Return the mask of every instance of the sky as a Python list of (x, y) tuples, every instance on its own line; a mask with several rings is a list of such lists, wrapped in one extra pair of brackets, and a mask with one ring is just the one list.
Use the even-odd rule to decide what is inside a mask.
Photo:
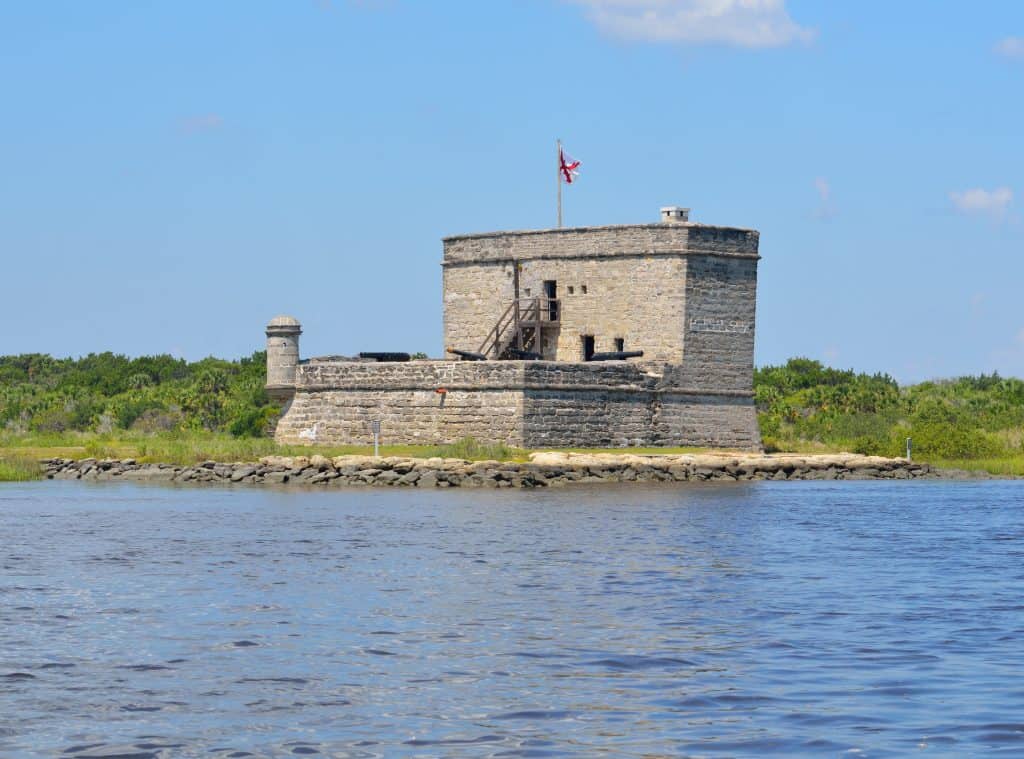
[(802, 355), (842, 368), (889, 373), (904, 383), (985, 371), (1024, 377), (1024, 151), (1024, 2), (1006, 1), (620, 0), (138, 0), (130, 3), (24, 0), (0, 4), (0, 354), (40, 352), (72, 357), (94, 352), (239, 357), (263, 348), (265, 322), (280, 312), (301, 319), (303, 356), (395, 349), (441, 355), (441, 237), (468, 232), (552, 227), (555, 222), (555, 139), (582, 163), (578, 181), (564, 191), (566, 226), (654, 222), (662, 205), (691, 206), (691, 220), (760, 230), (756, 363), (764, 366)]

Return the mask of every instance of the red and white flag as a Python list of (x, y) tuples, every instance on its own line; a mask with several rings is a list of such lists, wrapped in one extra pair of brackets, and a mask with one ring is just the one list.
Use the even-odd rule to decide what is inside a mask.
[(580, 161), (574, 159), (566, 153), (563, 149), (559, 148), (559, 153), (560, 173), (563, 180), (566, 184), (571, 184), (578, 175), (577, 169), (581, 165)]

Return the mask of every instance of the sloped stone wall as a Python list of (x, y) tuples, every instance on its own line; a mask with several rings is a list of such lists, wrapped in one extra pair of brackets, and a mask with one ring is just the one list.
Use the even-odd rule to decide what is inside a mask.
[(695, 446), (760, 451), (762, 446), (755, 405), (752, 397), (743, 395), (692, 395), (669, 392), (659, 392), (652, 420), (654, 445), (668, 447)]
[(408, 363), (314, 362), (300, 366), (295, 396), (277, 426), (276, 439), (284, 444), (372, 444), (372, 421), (380, 420), (384, 444), (442, 444), (470, 436), (486, 442), (502, 442), (527, 448), (662, 446), (710, 446), (749, 449), (761, 448), (751, 394), (686, 394), (671, 385), (671, 367), (658, 371), (650, 364), (619, 362), (598, 363), (417, 361)]
[(440, 444), (471, 436), (483, 441), (501, 441), (517, 446), (522, 444), (522, 364), (518, 362), (483, 362), (419, 361), (407, 363), (315, 362), (300, 366), (295, 396), (276, 427), (275, 439), (283, 444), (366, 445), (373, 443), (372, 421), (380, 421), (382, 444)]

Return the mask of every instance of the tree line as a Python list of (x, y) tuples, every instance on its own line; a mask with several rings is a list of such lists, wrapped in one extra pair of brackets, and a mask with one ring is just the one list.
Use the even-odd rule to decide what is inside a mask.
[(906, 437), (912, 438), (914, 450), (926, 458), (965, 459), (1018, 455), (1024, 453), (1024, 380), (1000, 377), (997, 373), (924, 382), (902, 387), (888, 374), (867, 374), (833, 369), (807, 358), (795, 358), (780, 366), (765, 366), (754, 371), (755, 396), (762, 433), (767, 447), (778, 449), (801, 449), (815, 445), (867, 454), (897, 456), (904, 454)]
[(0, 429), (10, 433), (112, 432), (120, 429), (150, 432), (199, 430), (225, 432), (240, 437), (265, 436), (279, 410), (265, 394), (266, 356), (264, 351), (236, 361), (208, 358), (193, 363), (167, 355), (131, 358), (107, 352), (78, 358), (57, 359), (42, 353), (0, 357)]
[[(781, 365), (757, 368), (754, 375), (755, 400), (765, 446), (775, 450), (848, 450), (861, 453), (895, 456), (903, 454), (908, 436), (921, 456), (954, 459), (1024, 455), (1024, 381), (992, 374), (918, 383), (902, 387), (890, 376), (830, 368), (815, 360), (794, 358)], [(202, 431), (228, 433), (237, 437), (262, 437), (270, 434), (280, 409), (265, 395), (266, 352), (235, 360), (208, 358), (192, 362), (166, 355), (131, 358), (107, 352), (74, 359), (35, 354), (0, 357), (0, 431), (10, 434), (79, 432), (108, 434), (128, 430), (145, 433)]]

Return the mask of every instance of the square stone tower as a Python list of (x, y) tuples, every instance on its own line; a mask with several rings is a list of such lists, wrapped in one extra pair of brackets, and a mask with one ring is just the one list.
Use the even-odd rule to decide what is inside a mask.
[[(672, 365), (675, 383), (684, 387), (749, 393), (752, 389), (757, 269), (759, 236), (758, 231), (689, 222), (689, 208), (663, 207), (660, 223), (487, 233), (444, 238), (443, 275), (444, 336), (447, 346), (497, 357), (513, 343), (529, 339), (531, 351), (555, 361), (584, 361), (594, 352), (643, 350), (643, 361)], [(531, 326), (531, 334), (514, 335), (515, 310), (520, 322)]]

